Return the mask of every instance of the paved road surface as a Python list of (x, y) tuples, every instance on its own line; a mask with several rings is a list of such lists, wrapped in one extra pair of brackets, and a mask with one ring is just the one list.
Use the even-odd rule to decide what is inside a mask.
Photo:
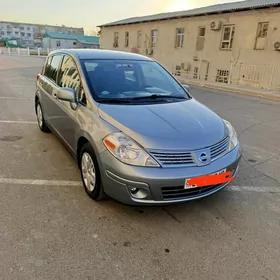
[(42, 65), (43, 60), (38, 58), (0, 56), (0, 214), (0, 278), (5, 280), (94, 279), (102, 280), (117, 279), (181, 280), (185, 279), (200, 280), (231, 280), (235, 279), (270, 280), (280, 280), (280, 127), (280, 103), (227, 93), (216, 92), (212, 90), (192, 88), (193, 95), (199, 100), (233, 123), (239, 134), (243, 150), (243, 156), (238, 177), (232, 186), (214, 196), (202, 201), (167, 207), (131, 207), (122, 205), (110, 200), (102, 203), (97, 203), (89, 199), (80, 185), (79, 172), (73, 160), (58, 140), (51, 134), (42, 134), (36, 124), (33, 102), (35, 78)]

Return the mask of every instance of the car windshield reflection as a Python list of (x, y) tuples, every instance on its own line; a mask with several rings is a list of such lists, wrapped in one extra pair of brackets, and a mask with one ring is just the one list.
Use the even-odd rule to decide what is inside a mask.
[[(131, 99), (131, 101), (135, 100), (148, 98), (152, 96), (173, 98), (178, 100), (181, 99), (189, 99), (190, 97), (181, 85), (162, 67), (157, 62), (151, 61), (131, 60), (127, 61), (117, 60), (84, 60), (83, 63), (87, 80), (92, 92), (93, 97), (94, 97), (100, 101), (111, 99)], [(154, 102), (158, 102), (160, 98), (153, 98)]]

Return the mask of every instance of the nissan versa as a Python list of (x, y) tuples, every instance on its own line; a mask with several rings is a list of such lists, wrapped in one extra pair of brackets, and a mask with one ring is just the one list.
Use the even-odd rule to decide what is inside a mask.
[(105, 50), (72, 49), (70, 50), (57, 50), (50, 53), (45, 62), (41, 72), (37, 77), (35, 100), (36, 113), (39, 127), (43, 132), (52, 131), (59, 137), (77, 161), (85, 191), (93, 200), (100, 200), (108, 196), (122, 203), (133, 205), (141, 204), (156, 205), (184, 202), (208, 196), (221, 190), (233, 180), (237, 172), (241, 154), (240, 146), (235, 129), (228, 121), (222, 119), (211, 110), (192, 97), (187, 86), (182, 85), (159, 63), (145, 56), (131, 53)]

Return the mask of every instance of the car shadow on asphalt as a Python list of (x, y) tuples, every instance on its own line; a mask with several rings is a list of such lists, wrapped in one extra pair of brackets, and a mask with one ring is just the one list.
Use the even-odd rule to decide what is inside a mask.
[(219, 219), (220, 214), (217, 208), (232, 203), (232, 193), (224, 189), (224, 190), (212, 195), (198, 200), (181, 203), (172, 204), (163, 206), (133, 206), (122, 204), (109, 198), (109, 199), (100, 203), (99, 207), (105, 211), (105, 209), (109, 210), (116, 212), (120, 215), (124, 216), (130, 220), (136, 220), (145, 222), (147, 219), (151, 221), (160, 220), (164, 222), (166, 219), (170, 219), (174, 222), (178, 224), (182, 223), (187, 220), (191, 220), (198, 216), (199, 214), (207, 211), (215, 213), (217, 219)]

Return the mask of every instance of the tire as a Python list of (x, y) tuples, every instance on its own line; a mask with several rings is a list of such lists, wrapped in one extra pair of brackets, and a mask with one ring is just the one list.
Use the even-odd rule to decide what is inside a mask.
[(49, 128), (48, 128), (44, 118), (42, 107), (39, 100), (37, 100), (36, 103), (36, 110), (37, 122), (40, 129), (42, 131), (48, 133), (46, 132), (50, 132)]
[[(79, 159), (79, 163), (81, 175), (81, 177), (83, 184), (85, 190), (89, 197), (96, 201), (100, 201), (106, 199), (107, 196), (104, 192), (103, 186), (102, 184), (100, 172), (97, 160), (94, 152), (90, 144), (91, 143), (87, 143), (82, 147)], [(93, 178), (92, 174), (95, 174), (95, 177)]]

